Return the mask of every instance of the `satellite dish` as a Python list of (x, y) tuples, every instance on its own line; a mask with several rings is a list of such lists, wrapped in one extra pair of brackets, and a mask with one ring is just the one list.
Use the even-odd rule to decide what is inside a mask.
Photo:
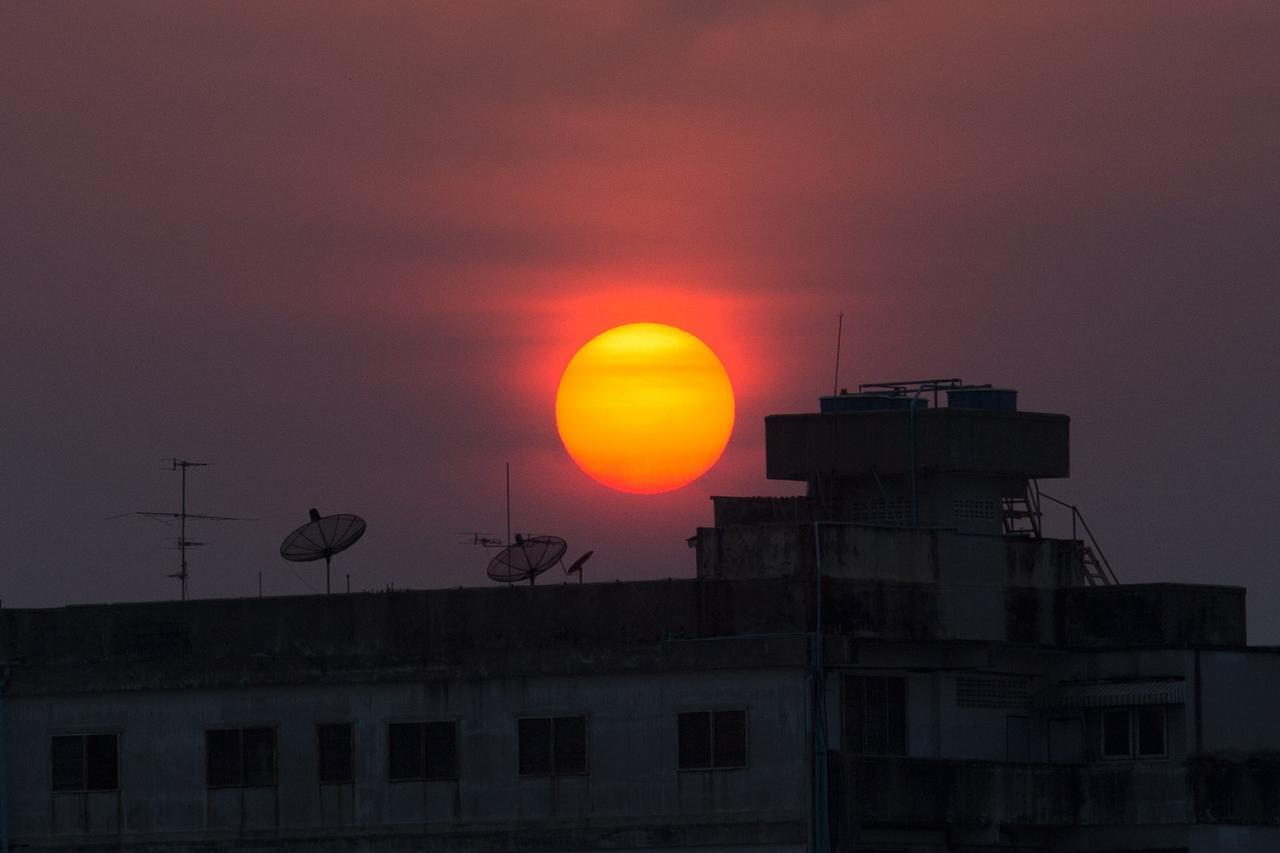
[(583, 566), (593, 554), (593, 550), (588, 550), (583, 554), (569, 566), (564, 569), (565, 575), (577, 574), (579, 583), (583, 582)]
[(532, 585), (536, 577), (562, 561), (568, 546), (563, 538), (552, 536), (535, 536), (527, 538), (517, 535), (515, 543), (506, 547), (491, 560), (487, 569), (488, 576), (495, 581), (512, 583), (528, 579)]
[(323, 517), (313, 507), (310, 511), (311, 521), (295, 530), (286, 537), (281, 546), (280, 553), (284, 559), (295, 562), (310, 562), (324, 558), (326, 565), (326, 593), (330, 592), (330, 564), (332, 556), (348, 548), (361, 538), (366, 528), (366, 522), (358, 515), (342, 513)]

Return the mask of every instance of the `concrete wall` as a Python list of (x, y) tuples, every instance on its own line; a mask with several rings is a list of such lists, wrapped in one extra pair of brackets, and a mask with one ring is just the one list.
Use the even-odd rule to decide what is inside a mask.
[[(50, 793), (49, 740), (52, 734), (117, 730), (120, 737), (120, 793), (94, 795), (96, 812), (86, 829), (93, 835), (117, 835), (133, 842), (222, 831), (302, 831), (343, 824), (361, 829), (427, 826), (452, 831), (544, 821), (569, 821), (580, 828), (598, 822), (615, 836), (629, 826), (642, 837), (646, 824), (770, 823), (775, 837), (783, 826), (801, 842), (807, 808), (807, 747), (803, 675), (798, 670), (741, 671), (591, 678), (480, 679), (458, 682), (106, 694), (17, 698), (8, 703), (8, 749), (13, 758), (11, 820), (14, 834), (27, 841), (84, 833), (77, 796)], [(262, 725), (277, 727), (279, 784), (276, 788), (213, 790), (205, 788), (204, 729)], [(585, 714), (589, 721), (589, 775), (525, 779), (517, 775), (516, 719), (520, 716)], [(386, 778), (386, 724), (419, 719), (457, 720), (460, 780), (441, 782), (388, 782)], [(749, 768), (696, 773), (676, 770), (676, 713), (717, 708), (748, 709)], [(323, 790), (317, 781), (316, 723), (354, 721), (356, 783), (346, 791)], [(731, 833), (720, 841), (752, 842)]]
[[(832, 811), (843, 812), (845, 827), (913, 824), (917, 827), (1007, 824), (1015, 826), (1130, 825), (1188, 824), (1192, 814), (1184, 768), (1173, 764), (1136, 764), (1108, 767), (1073, 767), (1028, 763), (970, 762), (836, 755), (830, 759), (841, 780), (833, 789)], [(1141, 844), (1133, 843), (1133, 849), (1145, 849)]]
[[(969, 533), (937, 528), (905, 528), (825, 522), (818, 529), (824, 577), (890, 580), (904, 582), (943, 582), (1052, 589), (1078, 582), (1075, 563), (1071, 562), (1076, 547), (1072, 541)], [(696, 541), (699, 578), (708, 579), (765, 578), (794, 575), (812, 577), (815, 560), (815, 532), (812, 524), (775, 523), (698, 528)]]
[(1061, 643), (1066, 646), (1081, 648), (1101, 646), (1193, 646), (1208, 647), (1243, 646), (1246, 640), (1245, 591), (1242, 587), (1157, 583), (1064, 589), (1060, 595)]
[(869, 475), (874, 469), (882, 475), (900, 475), (911, 471), (914, 428), (914, 461), (918, 470), (1036, 478), (1069, 477), (1069, 417), (1062, 415), (1023, 412), (1005, 413), (949, 409), (917, 411), (913, 424), (907, 412), (772, 415), (765, 418), (767, 476), (772, 479), (808, 480), (816, 476), (852, 477)]
[[(1075, 544), (1064, 540), (966, 534), (948, 530), (826, 524), (819, 527), (823, 577), (845, 582), (828, 584), (834, 610), (846, 613), (838, 628), (856, 635), (892, 638), (938, 638), (1048, 644), (1056, 642), (1058, 616), (1053, 591), (1073, 581)], [(815, 548), (813, 525), (779, 524), (698, 529), (698, 576), (709, 579), (784, 577), (812, 577)]]
[(740, 633), (788, 631), (804, 626), (807, 588), (776, 577), (754, 581), (667, 581), (469, 588), (400, 592), (81, 606), (34, 610), (0, 610), (0, 660), (37, 664), (96, 660), (164, 661), (185, 657), (195, 660), (249, 655), (358, 657), (417, 660), (462, 649), (507, 649), (570, 645), (600, 646), (659, 641), (671, 637), (701, 637)]
[(1249, 651), (1205, 651), (1200, 653), (1202, 727), (1201, 728), (1203, 752), (1241, 756), (1263, 753), (1280, 754), (1280, 650), (1253, 650)]
[(1197, 826), (1190, 827), (1188, 853), (1274, 853), (1280, 849), (1280, 827), (1234, 826)]

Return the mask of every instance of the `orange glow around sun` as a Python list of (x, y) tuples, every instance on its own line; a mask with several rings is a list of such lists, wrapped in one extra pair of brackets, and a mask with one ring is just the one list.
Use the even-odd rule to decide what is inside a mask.
[(607, 486), (625, 492), (649, 494), (675, 490), (697, 479), (715, 464), (727, 444), (734, 422), (734, 393), (727, 374), (718, 357), (698, 338), (673, 326), (650, 323), (636, 323), (612, 328), (585, 343), (569, 362), (562, 375), (556, 397), (556, 425), (568, 454), (586, 474)]

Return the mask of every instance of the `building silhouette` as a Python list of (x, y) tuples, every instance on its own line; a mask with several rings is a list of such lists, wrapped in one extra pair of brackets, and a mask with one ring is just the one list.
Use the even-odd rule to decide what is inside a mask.
[[(714, 497), (714, 526), (695, 531), (697, 579), (419, 591), (0, 610), (1, 835), (7, 849), (133, 851), (862, 851), (868, 853), (959, 851), (1280, 851), (1280, 652), (1247, 646), (1243, 588), (1209, 585), (1119, 583), (1077, 511), (1051, 500), (1040, 484), (1069, 474), (1069, 418), (1017, 410), (1015, 392), (948, 381), (885, 384), (822, 399), (820, 412), (766, 418), (768, 476), (808, 483), (804, 497)], [(1051, 505), (1070, 536), (1046, 536)]]

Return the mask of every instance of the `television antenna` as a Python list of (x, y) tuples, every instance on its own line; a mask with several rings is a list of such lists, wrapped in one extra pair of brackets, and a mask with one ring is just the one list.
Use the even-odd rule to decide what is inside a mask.
[(349, 548), (364, 535), (366, 522), (358, 515), (343, 513), (323, 517), (314, 507), (308, 511), (311, 520), (289, 534), (281, 544), (280, 553), (284, 559), (294, 562), (310, 562), (324, 558), (326, 567), (326, 594), (331, 592), (330, 572), (332, 556)]
[(188, 570), (187, 549), (208, 544), (209, 543), (187, 539), (186, 528), (187, 520), (214, 521), (249, 521), (254, 519), (239, 517), (191, 513), (187, 512), (187, 472), (189, 468), (207, 467), (212, 463), (191, 461), (174, 457), (170, 457), (163, 460), (166, 470), (181, 471), (181, 490), (180, 507), (178, 512), (135, 511), (107, 517), (113, 519), (129, 516), (144, 516), (169, 524), (169, 519), (177, 519), (179, 523), (179, 534), (177, 538), (177, 547), (180, 553), (180, 566), (178, 571), (167, 576), (180, 580), (181, 600), (186, 600), (188, 588)]
[(567, 544), (563, 538), (549, 535), (528, 535), (516, 534), (513, 543), (511, 532), (511, 493), (510, 462), (505, 465), (506, 483), (506, 514), (507, 536), (505, 543), (497, 537), (478, 532), (471, 533), (471, 544), (481, 546), (487, 549), (498, 548), (502, 549), (489, 562), (485, 573), (493, 580), (509, 584), (527, 580), (533, 585), (537, 577), (556, 565), (560, 565), (566, 575), (577, 573), (580, 584), (582, 580), (582, 567), (594, 552), (588, 551), (566, 568), (563, 559), (567, 550)]
[(499, 537), (481, 532), (462, 532), (459, 535), (467, 538), (461, 544), (467, 544), (481, 546), (488, 548), (498, 548), (505, 547), (506, 543)]

